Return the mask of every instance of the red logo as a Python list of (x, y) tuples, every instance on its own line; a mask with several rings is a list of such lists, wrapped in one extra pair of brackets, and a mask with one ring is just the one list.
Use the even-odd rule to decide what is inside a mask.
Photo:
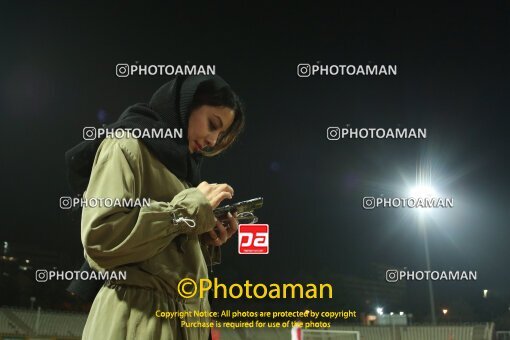
[(269, 254), (269, 224), (240, 224), (238, 232), (238, 250), (239, 254)]

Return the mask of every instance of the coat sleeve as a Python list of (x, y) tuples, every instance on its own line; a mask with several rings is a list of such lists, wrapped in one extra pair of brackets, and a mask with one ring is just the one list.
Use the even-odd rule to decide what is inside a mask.
[[(162, 251), (179, 234), (195, 233), (200, 234), (212, 229), (215, 223), (212, 207), (203, 193), (196, 188), (189, 188), (180, 192), (169, 202), (155, 201), (151, 199), (149, 206), (129, 208), (123, 207), (83, 207), (81, 224), (81, 236), (86, 258), (94, 269), (110, 269), (126, 264), (140, 262), (150, 258)], [(112, 139), (104, 140), (97, 152), (85, 198), (140, 199), (143, 171), (143, 167), (151, 165), (143, 164), (139, 140)], [(192, 219), (195, 223), (195, 227), (190, 227), (190, 223), (181, 219)]]

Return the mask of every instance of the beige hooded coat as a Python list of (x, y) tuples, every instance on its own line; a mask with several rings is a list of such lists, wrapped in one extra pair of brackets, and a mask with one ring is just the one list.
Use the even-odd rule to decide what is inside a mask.
[[(128, 138), (107, 138), (101, 144), (96, 154), (88, 188), (84, 196), (88, 198), (150, 198), (150, 205), (141, 208), (109, 207), (84, 207), (82, 215), (81, 236), (86, 258), (91, 267), (99, 271), (109, 270), (126, 271), (126, 280), (108, 280), (95, 297), (83, 334), (83, 339), (99, 340), (132, 339), (207, 339), (211, 329), (198, 327), (181, 327), (181, 318), (158, 318), (155, 312), (196, 311), (209, 311), (210, 307), (207, 296), (184, 299), (177, 294), (177, 285), (183, 277), (198, 280), (208, 278), (207, 265), (219, 262), (220, 248), (201, 245), (199, 235), (212, 229), (215, 223), (212, 207), (202, 192), (176, 177), (150, 153), (144, 144), (136, 139)], [(190, 227), (185, 221), (175, 222), (180, 217), (195, 220), (195, 227)], [(187, 318), (188, 321), (211, 321), (205, 318)]]

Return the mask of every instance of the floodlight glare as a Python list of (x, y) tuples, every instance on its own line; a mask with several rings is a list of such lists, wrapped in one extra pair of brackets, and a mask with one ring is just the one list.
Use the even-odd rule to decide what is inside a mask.
[[(436, 191), (432, 186), (424, 185), (418, 185), (416, 186), (411, 188), (409, 193), (409, 197), (416, 199), (436, 198), (438, 195)], [(415, 210), (421, 213), (422, 212), (432, 210), (431, 208), (430, 208), (419, 207)]]
[(382, 315), (383, 315), (383, 308), (381, 307), (377, 307), (376, 310), (377, 314)]
[(430, 186), (423, 185), (419, 185), (414, 187), (410, 190), (410, 196), (414, 198), (422, 198), (434, 197), (438, 196), (434, 188)]

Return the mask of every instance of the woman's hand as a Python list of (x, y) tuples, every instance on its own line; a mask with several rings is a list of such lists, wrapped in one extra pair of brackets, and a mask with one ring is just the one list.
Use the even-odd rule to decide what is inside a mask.
[(215, 183), (211, 184), (207, 183), (208, 182), (202, 181), (197, 187), (206, 197), (209, 201), (213, 209), (217, 208), (221, 202), (225, 199), (232, 199), (234, 192), (233, 188), (226, 183), (220, 184)]
[(201, 235), (203, 242), (210, 245), (216, 246), (220, 246), (226, 242), (231, 236), (237, 232), (238, 228), (237, 214), (235, 213), (233, 214), (229, 213), (227, 214), (229, 227), (227, 229), (220, 220), (216, 219), (216, 227), (208, 232)]

